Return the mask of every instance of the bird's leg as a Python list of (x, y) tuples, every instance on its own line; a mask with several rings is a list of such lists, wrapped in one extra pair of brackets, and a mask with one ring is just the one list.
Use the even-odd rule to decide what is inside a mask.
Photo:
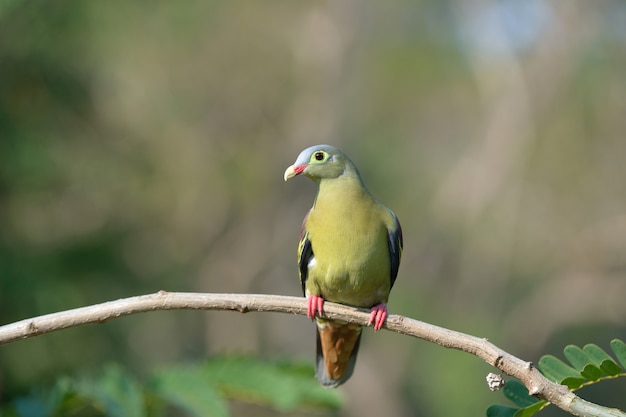
[(376, 305), (372, 307), (371, 312), (370, 318), (368, 324), (369, 325), (373, 325), (375, 332), (381, 329), (386, 319), (387, 315), (387, 309), (386, 304), (382, 303)]
[(316, 314), (320, 316), (322, 315), (323, 309), (324, 298), (320, 296), (315, 295), (311, 295), (307, 297), (307, 316), (312, 320), (315, 318)]

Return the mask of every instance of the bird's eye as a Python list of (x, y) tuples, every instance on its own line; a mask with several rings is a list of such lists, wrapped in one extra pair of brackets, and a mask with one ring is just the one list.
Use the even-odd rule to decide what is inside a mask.
[(324, 158), (325, 156), (323, 152), (316, 152), (314, 155), (315, 160), (320, 161), (324, 160)]

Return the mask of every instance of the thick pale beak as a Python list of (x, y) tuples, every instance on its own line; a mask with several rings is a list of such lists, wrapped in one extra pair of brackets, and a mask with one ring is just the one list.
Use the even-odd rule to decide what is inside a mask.
[(292, 165), (285, 170), (284, 175), (284, 181), (286, 181), (293, 177), (297, 175), (296, 172), (295, 167)]
[(285, 170), (284, 175), (284, 180), (286, 181), (293, 177), (298, 175), (303, 172), (306, 167), (306, 165), (298, 165), (300, 166), (291, 165)]

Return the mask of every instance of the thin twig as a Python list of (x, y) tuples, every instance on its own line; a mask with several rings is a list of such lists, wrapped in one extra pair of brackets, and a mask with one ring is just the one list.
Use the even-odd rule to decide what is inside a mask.
[[(94, 323), (102, 323), (111, 319), (149, 311), (193, 309), (200, 310), (229, 310), (243, 313), (252, 312), (274, 312), (306, 315), (306, 302), (304, 298), (274, 295), (186, 293), (158, 291), (158, 293), (127, 298), (41, 316), (20, 321), (0, 327), (0, 345), (71, 327)], [(529, 362), (524, 361), (502, 350), (487, 340), (398, 315), (389, 315), (384, 328), (405, 335), (413, 336), (449, 348), (459, 350), (475, 355), (503, 372), (520, 380), (528, 389), (530, 394), (546, 400), (571, 414), (579, 416), (618, 417), (626, 417), (622, 411), (605, 407), (583, 400), (564, 386), (549, 381)], [(324, 316), (328, 318), (366, 325), (369, 319), (369, 311), (327, 302), (324, 305)]]

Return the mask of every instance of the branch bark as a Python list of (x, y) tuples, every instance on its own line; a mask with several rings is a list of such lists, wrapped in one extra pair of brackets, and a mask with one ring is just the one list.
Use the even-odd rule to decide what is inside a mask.
[[(245, 313), (254, 311), (259, 312), (274, 312), (301, 315), (306, 315), (307, 307), (305, 298), (272, 295), (187, 293), (159, 291), (158, 293), (132, 297), (40, 316), (5, 325), (0, 327), (0, 345), (5, 344), (59, 330), (94, 323), (103, 323), (111, 319), (149, 311), (193, 309), (198, 310), (227, 310)], [(487, 340), (398, 315), (388, 315), (384, 328), (401, 334), (416, 337), (449, 348), (463, 351), (476, 356), (503, 372), (520, 380), (528, 389), (530, 394), (546, 400), (575, 416), (626, 417), (626, 413), (619, 410), (605, 407), (583, 400), (564, 386), (552, 382), (546, 378), (529, 362), (524, 361), (504, 351)], [(324, 316), (330, 319), (341, 320), (366, 326), (369, 319), (369, 310), (355, 308), (333, 303), (327, 302), (324, 305)]]

